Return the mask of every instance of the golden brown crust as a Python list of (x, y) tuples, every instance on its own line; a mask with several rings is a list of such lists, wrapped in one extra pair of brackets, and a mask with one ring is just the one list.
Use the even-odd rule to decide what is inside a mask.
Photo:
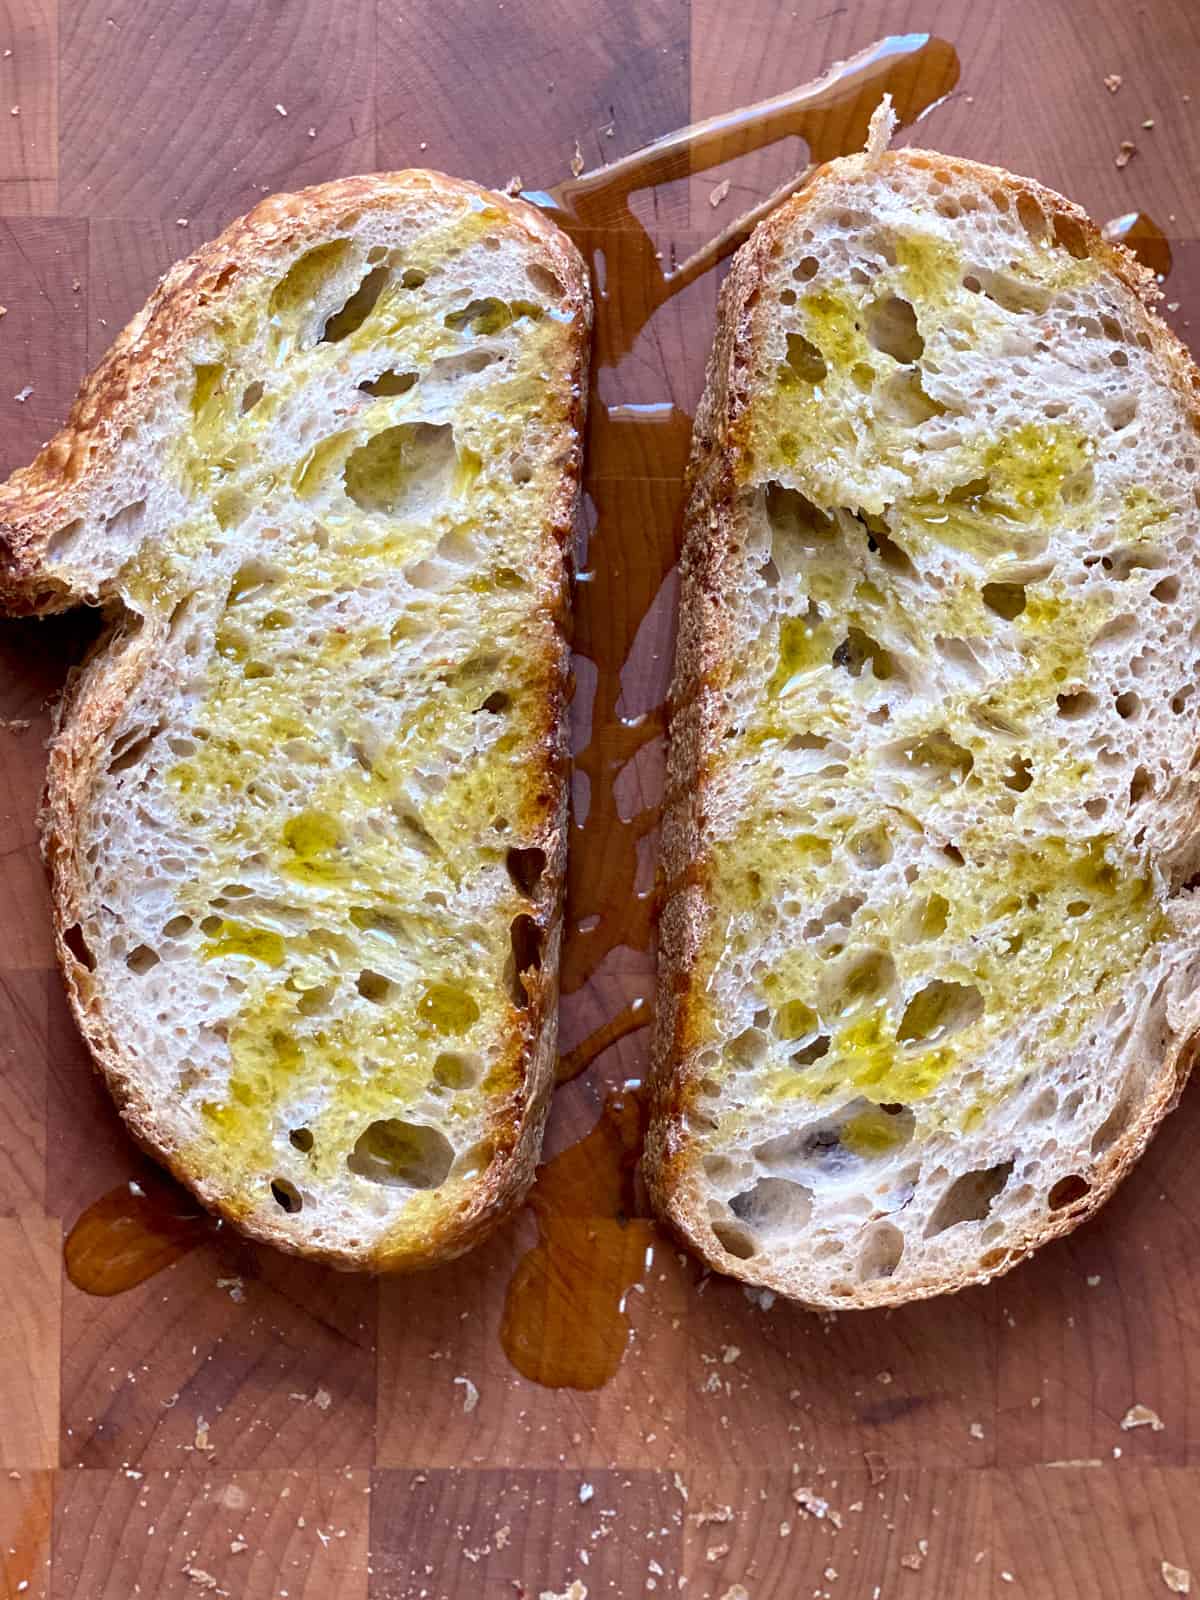
[(1200, 373), (1186, 348), (1154, 312), (1161, 294), (1155, 278), (1123, 245), (1108, 241), (1081, 208), (1033, 180), (941, 153), (907, 150), (838, 160), (816, 170), (808, 184), (763, 221), (735, 257), (721, 293), (716, 333), (694, 429), (688, 481), (676, 663), (669, 710), (669, 744), (660, 881), (666, 902), (660, 923), (658, 1000), (650, 1073), (651, 1115), (643, 1168), (653, 1206), (682, 1242), (716, 1270), (818, 1306), (853, 1308), (893, 1305), (960, 1289), (1008, 1271), (1042, 1245), (1071, 1231), (1104, 1204), (1145, 1149), (1165, 1114), (1176, 1104), (1200, 1046), (1200, 1035), (1178, 1042), (1146, 1076), (1150, 1087), (1139, 1113), (1117, 1143), (1090, 1169), (1088, 1192), (1017, 1243), (983, 1257), (975, 1270), (922, 1280), (881, 1278), (860, 1286), (853, 1297), (803, 1297), (786, 1272), (775, 1273), (758, 1258), (744, 1263), (723, 1249), (712, 1232), (688, 1131), (699, 1084), (693, 1059), (703, 1026), (689, 978), (709, 930), (712, 910), (699, 869), (706, 776), (724, 730), (720, 696), (733, 664), (722, 598), (734, 529), (733, 508), (740, 445), (738, 424), (747, 409), (753, 360), (752, 309), (762, 281), (804, 213), (820, 196), (823, 181), (894, 168), (938, 168), (969, 185), (1004, 188), (1014, 206), (1033, 200), (1070, 253), (1095, 258), (1143, 303), (1157, 352), (1165, 359), (1200, 428)]
[(541, 755), (530, 781), (537, 784), (544, 816), (537, 842), (547, 855), (533, 910), (543, 933), (543, 966), (525, 977), (529, 1006), (511, 1011), (517, 1087), (491, 1110), (487, 1133), (497, 1154), (486, 1173), (453, 1208), (444, 1208), (418, 1241), (402, 1230), (371, 1247), (356, 1250), (298, 1240), (284, 1226), (236, 1216), (183, 1153), (168, 1146), (135, 1059), (110, 1025), (77, 936), (87, 870), (79, 842), (96, 771), (107, 756), (110, 732), (162, 644), (165, 619), (120, 613), (71, 681), (56, 714), (42, 817), (43, 849), (50, 875), (57, 952), (75, 1017), (133, 1138), (212, 1208), (263, 1241), (343, 1269), (406, 1270), (443, 1262), (467, 1250), (522, 1200), (533, 1178), (556, 1065), (557, 971), (566, 862), (566, 698), (569, 657), (567, 583), (580, 471), (592, 304), (586, 270), (572, 243), (538, 211), (525, 203), (437, 173), (411, 171), (349, 178), (267, 200), (169, 272), (82, 387), (66, 424), (33, 461), (0, 486), (0, 612), (43, 615), (93, 598), (48, 575), (42, 566), (53, 532), (80, 514), (92, 479), (110, 466), (120, 449), (123, 431), (144, 418), (160, 378), (170, 373), (184, 346), (246, 276), (292, 258), (305, 239), (322, 242), (347, 214), (458, 193), (484, 199), (536, 242), (564, 289), (573, 331), (572, 366), (563, 381), (562, 404), (572, 443), (544, 529), (562, 562), (562, 581), (550, 604), (555, 636), (546, 664)]

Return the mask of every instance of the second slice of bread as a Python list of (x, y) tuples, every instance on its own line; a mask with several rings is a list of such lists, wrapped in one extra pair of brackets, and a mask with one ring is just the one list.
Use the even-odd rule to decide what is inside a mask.
[(664, 838), (665, 909), (648, 1175), (659, 1208), (711, 1265), (819, 1306), (883, 1305), (951, 1289), (1001, 1271), (1096, 1209), (1142, 1150), (1188, 1073), (1200, 1014), (1195, 900), (1200, 694), (1200, 478), (1196, 369), (1154, 312), (1153, 279), (1070, 203), (1026, 179), (930, 152), (910, 151), (835, 161), (759, 228), (733, 263), (694, 436)]

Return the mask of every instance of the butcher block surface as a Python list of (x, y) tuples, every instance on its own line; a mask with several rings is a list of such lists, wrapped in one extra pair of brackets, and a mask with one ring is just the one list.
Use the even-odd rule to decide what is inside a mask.
[[(51, 702), (97, 629), (94, 615), (0, 626), (0, 1597), (63, 1600), (437, 1600), (680, 1595), (696, 1600), (964, 1600), (1016, 1596), (1095, 1600), (1200, 1592), (1200, 1090), (1192, 1090), (1102, 1216), (993, 1285), (894, 1312), (817, 1316), (703, 1273), (647, 1218), (637, 1168), (653, 979), (653, 881), (682, 465), (713, 326), (720, 268), (668, 291), (669, 273), (807, 163), (805, 144), (792, 136), (714, 168), (695, 158), (625, 204), (579, 207), (581, 247), (603, 271), (576, 631), (572, 855), (561, 1019), (564, 1068), (532, 1203), (473, 1255), (433, 1273), (384, 1281), (334, 1274), (218, 1231), (132, 1147), (76, 1036), (56, 970), (35, 827)], [(928, 65), (908, 110), (937, 102), (899, 137), (1026, 172), (1066, 192), (1101, 220), (1144, 210), (1170, 240), (1166, 314), (1187, 340), (1200, 338), (1200, 11), (1190, 0), (849, 0), (109, 0), (0, 0), (0, 470), (21, 465), (64, 418), (76, 386), (168, 266), (266, 194), (372, 168), (422, 167), (545, 191), (678, 128), (791, 89), (881, 38)], [(856, 137), (861, 106), (840, 104), (832, 123), (804, 124), (810, 145)]]

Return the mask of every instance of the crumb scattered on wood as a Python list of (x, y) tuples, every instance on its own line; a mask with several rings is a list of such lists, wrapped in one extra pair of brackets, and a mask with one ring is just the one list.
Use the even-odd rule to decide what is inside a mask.
[(731, 187), (731, 180), (725, 179), (714, 187), (709, 196), (709, 203), (711, 207), (716, 208), (727, 198)]
[(864, 1459), (868, 1472), (870, 1485), (874, 1487), (883, 1482), (888, 1474), (888, 1462), (881, 1452), (868, 1450), (864, 1453)]
[(470, 1414), (475, 1410), (479, 1400), (479, 1390), (472, 1380), (464, 1375), (453, 1378), (454, 1385), (461, 1385), (464, 1389), (462, 1411), (466, 1414)]
[(1140, 1427), (1148, 1426), (1155, 1432), (1164, 1431), (1165, 1425), (1153, 1409), (1136, 1402), (1127, 1411), (1120, 1424), (1122, 1430), (1128, 1431)]
[(1191, 1593), (1191, 1575), (1188, 1569), (1176, 1566), (1167, 1561), (1163, 1560), (1160, 1565), (1162, 1580), (1168, 1590), (1176, 1594), (1187, 1595)]
[(19, 403), (25, 403), (34, 392), (32, 386), (26, 386), (12, 397)]
[(1134, 142), (1127, 140), (1121, 142), (1119, 151), (1115, 159), (1115, 166), (1119, 169), (1126, 167), (1137, 153), (1137, 148)]
[(575, 140), (574, 149), (570, 162), (570, 169), (573, 175), (577, 177), (583, 172), (584, 166), (584, 160), (578, 139)]
[(1123, 80), (1121, 75), (1117, 74), (1109, 74), (1104, 79), (1104, 87), (1111, 93), (1115, 94), (1121, 87)]
[(519, 195), (524, 186), (521, 178), (519, 174), (513, 174), (504, 186), (503, 192), (511, 196), (515, 196)]
[(286, 109), (281, 103), (276, 103), (274, 109), (282, 117), (286, 117), (288, 114)]
[(540, 1593), (539, 1600), (587, 1600), (588, 1594), (587, 1588), (579, 1579), (571, 1581), (567, 1589), (561, 1592), (545, 1590)]

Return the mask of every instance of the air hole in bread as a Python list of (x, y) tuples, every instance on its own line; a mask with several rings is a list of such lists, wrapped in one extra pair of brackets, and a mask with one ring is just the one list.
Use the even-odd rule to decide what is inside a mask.
[(1153, 598), (1164, 604), (1170, 604), (1178, 598), (1180, 591), (1180, 580), (1173, 575), (1168, 575), (1155, 584), (1150, 592)]
[(800, 333), (787, 333), (785, 363), (788, 372), (797, 380), (808, 385), (820, 384), (827, 376), (827, 365), (819, 347)]
[(427, 280), (427, 273), (420, 269), (414, 268), (407, 268), (402, 272), (401, 279), (402, 288), (413, 289), (422, 287)]
[(848, 926), (854, 915), (864, 902), (862, 895), (848, 894), (833, 901), (816, 917), (808, 920), (803, 927), (803, 937), (808, 940), (815, 940), (831, 928), (841, 926)]
[(342, 472), (346, 494), (362, 510), (394, 517), (418, 517), (431, 513), (438, 503), (452, 495), (457, 471), (457, 455), (452, 425), (414, 422), (397, 425), (374, 434), (366, 443), (349, 454)]
[(1010, 1160), (989, 1168), (971, 1171), (956, 1178), (940, 1198), (925, 1227), (924, 1238), (931, 1238), (960, 1223), (981, 1221), (988, 1215), (995, 1200), (1004, 1189), (1012, 1172), (1014, 1163)]
[(909, 365), (919, 361), (926, 345), (919, 331), (915, 310), (910, 302), (896, 295), (890, 295), (872, 303), (866, 311), (866, 337), (871, 347), (889, 356), (900, 364)]
[(192, 918), (186, 915), (177, 915), (169, 920), (164, 926), (162, 931), (164, 936), (171, 939), (178, 939), (184, 937), (191, 929), (193, 925)]
[(433, 1076), (436, 1083), (446, 1088), (459, 1091), (472, 1087), (479, 1081), (481, 1074), (481, 1064), (478, 1058), (454, 1052), (442, 1052), (434, 1059)]
[(966, 779), (974, 765), (974, 757), (970, 751), (956, 742), (945, 729), (940, 729), (919, 737), (898, 742), (881, 748), (881, 762), (896, 772), (915, 776), (938, 787), (956, 788)]
[(286, 317), (309, 309), (325, 285), (336, 275), (351, 253), (350, 240), (342, 238), (317, 246), (300, 256), (272, 291), (268, 308), (270, 317)]
[(1132, 639), (1140, 629), (1137, 619), (1132, 613), (1123, 613), (1108, 622), (1097, 632), (1092, 641), (1092, 650), (1101, 652), (1115, 649)]
[(438, 1188), (446, 1179), (454, 1160), (454, 1148), (439, 1130), (429, 1125), (390, 1118), (373, 1121), (358, 1138), (347, 1162), (348, 1169), (357, 1175), (383, 1185), (422, 1190)]
[(392, 982), (385, 976), (369, 969), (363, 969), (358, 975), (356, 982), (357, 992), (365, 999), (377, 1004), (386, 1004), (391, 997), (394, 989)]
[(1057, 1181), (1049, 1192), (1047, 1203), (1050, 1210), (1060, 1210), (1074, 1205), (1090, 1193), (1091, 1184), (1080, 1175), (1072, 1174)]
[(1121, 432), (1132, 423), (1138, 412), (1138, 400), (1136, 395), (1128, 394), (1107, 398), (1103, 404), (1110, 429), (1114, 432)]
[(539, 263), (529, 263), (526, 268), (526, 273), (529, 283), (538, 293), (560, 301), (564, 294), (563, 284), (555, 274)]
[(502, 715), (512, 707), (512, 697), (506, 692), (499, 689), (490, 693), (482, 703), (479, 709), (484, 712), (497, 716)]
[(376, 305), (390, 276), (389, 269), (383, 264), (370, 270), (363, 278), (356, 289), (339, 309), (327, 318), (320, 339), (322, 343), (339, 343), (354, 333), (361, 327)]
[(1054, 243), (1076, 259), (1082, 260), (1087, 259), (1090, 253), (1084, 226), (1079, 220), (1069, 215), (1055, 214), (1052, 226)]
[(1029, 192), (1022, 192), (1017, 196), (1016, 207), (1018, 220), (1029, 236), (1035, 242), (1041, 242), (1047, 237), (1049, 230), (1046, 216), (1037, 200)]
[(399, 371), (395, 369), (386, 369), (374, 379), (364, 380), (358, 384), (359, 390), (375, 397), (391, 397), (405, 394), (414, 387), (418, 380), (418, 373), (411, 371)]
[(1056, 697), (1057, 715), (1066, 720), (1077, 720), (1089, 715), (1096, 709), (1098, 702), (1096, 695), (1087, 689), (1060, 694)]
[(296, 1003), (296, 1008), (299, 1013), (307, 1017), (320, 1015), (327, 1011), (336, 994), (336, 983), (332, 982), (303, 989)]
[(1002, 782), (1011, 790), (1018, 793), (1027, 792), (1033, 781), (1032, 770), (1032, 762), (1028, 757), (1015, 753), (1010, 756), (1006, 769), (1002, 774)]
[(263, 397), (265, 390), (263, 382), (256, 380), (247, 385), (243, 390), (240, 402), (240, 410), (243, 416), (255, 408)]
[(861, 1281), (868, 1282), (891, 1277), (898, 1267), (904, 1251), (904, 1236), (898, 1228), (889, 1223), (881, 1223), (872, 1228), (866, 1237), (859, 1256), (858, 1268)]
[(162, 730), (161, 724), (149, 730), (136, 729), (128, 732), (120, 737), (114, 747), (114, 754), (108, 765), (107, 770), (110, 774), (119, 774), (137, 765), (145, 756)]
[(1025, 587), (1016, 583), (993, 582), (983, 585), (981, 593), (985, 605), (996, 614), (1007, 620), (1013, 620), (1026, 609), (1027, 599)]
[(782, 305), (789, 307), (796, 304), (798, 297), (795, 290), (788, 288), (780, 292), (779, 300)]
[(714, 1218), (711, 1224), (713, 1233), (721, 1247), (726, 1253), (738, 1259), (749, 1260), (756, 1254), (757, 1247), (753, 1237), (747, 1230), (721, 1218)]
[(1099, 1154), (1108, 1149), (1122, 1136), (1128, 1126), (1133, 1109), (1127, 1100), (1122, 1099), (1118, 1101), (1102, 1124), (1096, 1131), (1091, 1140), (1091, 1150), (1093, 1154)]
[(1127, 720), (1134, 720), (1140, 716), (1142, 708), (1142, 699), (1135, 691), (1125, 691), (1116, 697), (1115, 706), (1119, 716)]
[(546, 852), (538, 847), (510, 847), (506, 853), (506, 868), (510, 879), (519, 892), (531, 898), (535, 893), (547, 862)]
[(984, 1013), (984, 1000), (976, 986), (936, 979), (923, 986), (908, 1002), (896, 1035), (899, 1042), (937, 1042), (974, 1024)]
[(506, 301), (493, 296), (473, 299), (466, 306), (447, 314), (442, 321), (448, 329), (476, 336), (494, 335), (504, 331), (523, 318), (537, 320), (543, 317), (544, 311), (540, 306), (524, 300)]
[(819, 272), (820, 263), (817, 257), (809, 255), (802, 258), (793, 270), (792, 276), (799, 281), (809, 281)]
[(442, 382), (454, 382), (464, 377), (476, 375), (503, 359), (502, 353), (496, 349), (480, 348), (462, 351), (454, 355), (439, 358), (432, 363), (429, 372), (431, 379)]
[(756, 1237), (769, 1239), (772, 1235), (789, 1236), (806, 1227), (811, 1219), (813, 1198), (812, 1190), (786, 1178), (768, 1177), (759, 1179), (751, 1188), (735, 1195), (729, 1201), (729, 1209)]
[(1155, 783), (1152, 775), (1145, 766), (1139, 765), (1135, 770), (1130, 783), (1129, 798), (1130, 809), (1134, 807), (1154, 791)]
[(46, 547), (46, 559), (49, 563), (66, 559), (77, 545), (85, 527), (85, 519), (76, 519), (56, 530), (51, 536)]
[[(730, 1040), (726, 1048), (726, 1056), (731, 1067), (736, 1070), (750, 1070), (761, 1064), (767, 1057), (771, 1045), (765, 1033), (758, 1028), (749, 1027)], [(806, 1027), (805, 1033), (811, 1030)]]
[(868, 528), (868, 551), (877, 555), (884, 566), (893, 573), (912, 578), (917, 577), (917, 571), (907, 553), (890, 536), (887, 525), (882, 519), (864, 513), (859, 515), (859, 520)]
[(885, 681), (893, 677), (896, 665), (891, 653), (858, 627), (851, 626), (844, 641), (833, 651), (832, 664), (845, 670), (854, 678), (860, 678), (866, 664), (870, 664), (874, 677), (878, 680)]
[(526, 983), (526, 975), (540, 970), (542, 962), (542, 945), (545, 932), (529, 914), (521, 913), (510, 924), (511, 956), (507, 975), (510, 993), (515, 1004), (520, 1007), (528, 1004), (532, 994), (532, 986)]
[(809, 1044), (792, 1054), (790, 1058), (792, 1064), (798, 1068), (803, 1068), (814, 1064), (828, 1053), (830, 1046), (830, 1040), (828, 1036), (820, 1035)]
[(784, 546), (794, 542), (805, 552), (814, 553), (827, 547), (835, 536), (837, 525), (834, 517), (821, 509), (797, 490), (787, 488), (776, 482), (770, 482), (766, 491), (766, 511), (774, 536), (784, 541)]
[(303, 1208), (303, 1200), (299, 1191), (291, 1181), (282, 1177), (276, 1177), (270, 1184), (271, 1194), (280, 1208), (289, 1214), (296, 1214)]
[(868, 871), (875, 871), (891, 861), (893, 853), (892, 841), (886, 827), (881, 823), (863, 830), (851, 837), (848, 843), (849, 852), (859, 866)]
[(1170, 703), (1170, 710), (1177, 715), (1182, 714), (1186, 708), (1187, 702), (1194, 690), (1194, 685), (1189, 684), (1184, 686), (1172, 696)]
[(513, 483), (519, 486), (524, 486), (532, 480), (533, 474), (533, 468), (531, 462), (525, 457), (519, 456), (513, 460), (511, 468), (511, 476)]
[(300, 1127), (290, 1130), (289, 1135), (289, 1140), (292, 1146), (303, 1153), (309, 1153), (314, 1147), (314, 1138), (310, 1129), (306, 1127)]
[(130, 971), (138, 975), (143, 975), (159, 964), (160, 958), (155, 950), (144, 944), (140, 944), (126, 956), (126, 965)]
[(1052, 297), (1050, 291), (1000, 272), (981, 272), (980, 276), (984, 295), (1001, 309), (1014, 314), (1026, 314), (1041, 315), (1048, 310)]

